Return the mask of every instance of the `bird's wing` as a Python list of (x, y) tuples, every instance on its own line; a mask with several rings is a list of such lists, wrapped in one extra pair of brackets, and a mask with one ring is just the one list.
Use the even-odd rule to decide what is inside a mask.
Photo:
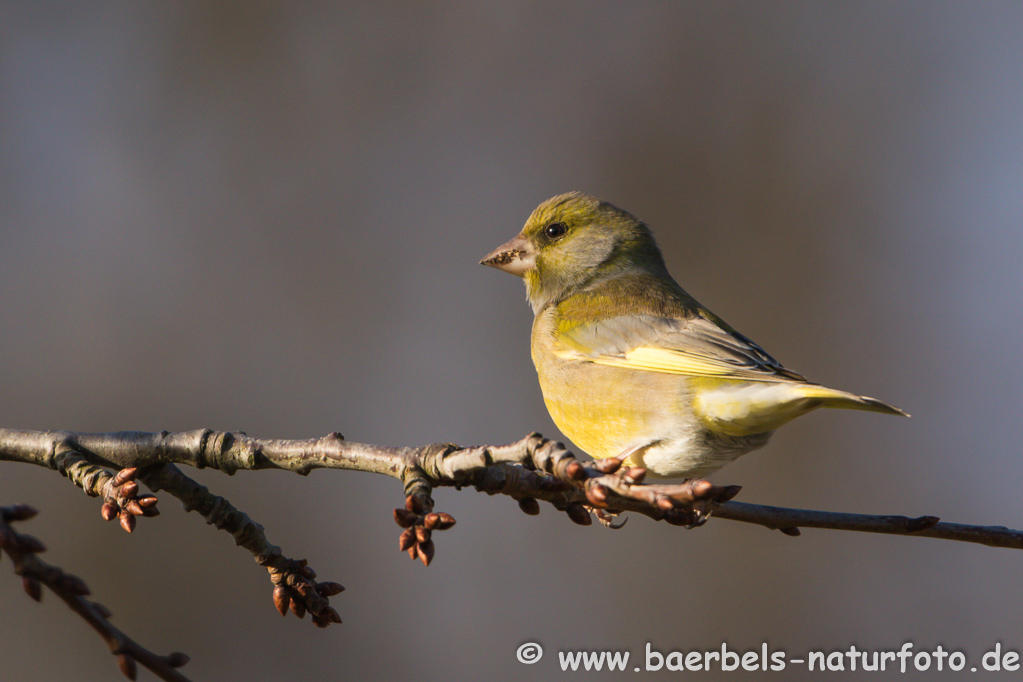
[(554, 353), (560, 357), (611, 366), (700, 377), (741, 379), (757, 381), (806, 381), (801, 375), (785, 368), (762, 349), (743, 335), (720, 326), (716, 321), (702, 315), (691, 318), (670, 318), (642, 314), (621, 316), (569, 326), (562, 326)]

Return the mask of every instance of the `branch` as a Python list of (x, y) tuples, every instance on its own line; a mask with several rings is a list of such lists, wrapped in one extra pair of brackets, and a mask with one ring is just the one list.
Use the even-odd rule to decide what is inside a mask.
[[(813, 511), (728, 502), (739, 490), (738, 486), (714, 486), (700, 479), (672, 485), (644, 484), (645, 471), (637, 467), (622, 469), (619, 459), (582, 463), (561, 445), (534, 433), (510, 445), (461, 447), (451, 444), (435, 444), (418, 447), (385, 447), (345, 441), (337, 432), (318, 439), (298, 440), (255, 439), (241, 432), (192, 431), (172, 434), (133, 432), (87, 434), (0, 429), (0, 460), (26, 462), (63, 471), (71, 452), (81, 463), (114, 468), (139, 467), (142, 479), (158, 490), (162, 486), (185, 503), (187, 509), (230, 508), (209, 521), (227, 529), (263, 563), (262, 557), (274, 549), (261, 535), (263, 529), (216, 495), (204, 502), (171, 481), (191, 481), (175, 468), (161, 465), (183, 464), (199, 468), (210, 467), (232, 474), (241, 469), (282, 469), (305, 475), (319, 468), (354, 470), (382, 474), (403, 481), (407, 509), (395, 511), (396, 520), (407, 529), (425, 527), (429, 516), (432, 530), (454, 523), (435, 515), (430, 494), (435, 487), (473, 487), (483, 492), (513, 496), (526, 513), (538, 513), (537, 500), (549, 502), (579, 524), (590, 524), (589, 510), (630, 511), (678, 525), (697, 526), (710, 515), (761, 525), (795, 535), (800, 526), (922, 536), (1023, 549), (1023, 533), (1003, 527), (940, 523), (936, 517), (879, 516)], [(222, 520), (233, 513), (241, 515), (230, 524)], [(209, 494), (203, 486), (190, 482), (205, 495)]]
[(83, 580), (39, 559), (36, 555), (46, 549), (36, 537), (17, 533), (10, 523), (31, 519), (37, 512), (26, 504), (0, 508), (0, 557), (4, 552), (12, 559), (16, 575), (22, 576), (23, 586), (27, 594), (38, 602), (42, 597), (41, 585), (45, 585), (100, 634), (118, 660), (118, 665), (122, 673), (131, 680), (136, 680), (138, 662), (160, 678), (172, 682), (189, 682), (176, 669), (186, 664), (190, 657), (178, 652), (163, 657), (155, 654), (139, 644), (109, 622), (110, 612), (102, 605), (84, 598), (91, 593)]
[[(137, 478), (155, 491), (164, 490), (180, 500), (187, 511), (197, 511), (210, 524), (231, 534), (270, 573), (274, 603), (283, 616), (289, 609), (301, 618), (308, 610), (321, 628), (341, 620), (328, 601), (344, 588), (334, 582), (315, 582), (316, 573), (302, 560), (287, 559), (265, 536), (262, 526), (228, 502), (186, 476), (176, 465), (217, 469), (230, 475), (239, 470), (280, 469), (304, 475), (321, 468), (371, 472), (395, 478), (403, 484), (404, 506), (393, 511), (395, 520), (402, 529), (398, 548), (429, 566), (435, 554), (432, 532), (450, 528), (456, 521), (448, 514), (434, 511), (433, 490), (439, 487), (473, 487), (482, 492), (512, 496), (526, 514), (539, 514), (539, 501), (549, 503), (579, 525), (590, 525), (593, 513), (607, 526), (618, 514), (628, 511), (689, 528), (703, 524), (710, 515), (756, 524), (798, 536), (800, 526), (919, 536), (1023, 549), (1023, 531), (939, 522), (938, 517), (873, 516), (770, 507), (729, 501), (741, 490), (738, 486), (717, 486), (699, 478), (676, 484), (647, 484), (645, 468), (627, 467), (617, 458), (580, 463), (564, 446), (534, 433), (510, 445), (466, 447), (444, 444), (397, 448), (347, 442), (337, 433), (310, 440), (253, 439), (241, 432), (192, 431), (172, 434), (132, 432), (89, 434), (0, 429), (0, 460), (28, 463), (60, 471), (89, 495), (104, 497), (101, 513), (105, 519), (120, 518), (122, 527), (130, 533), (138, 516), (154, 516), (156, 499), (151, 495), (139, 495)], [(141, 661), (144, 654), (131, 650), (128, 655)]]
[[(731, 498), (740, 490), (737, 486), (718, 487), (700, 479), (675, 485), (644, 485), (645, 470), (636, 467), (620, 470), (619, 459), (584, 465), (561, 445), (533, 434), (511, 445), (462, 448), (451, 444), (437, 444), (414, 448), (392, 448), (348, 442), (335, 432), (319, 439), (299, 440), (254, 439), (240, 432), (193, 431), (173, 434), (132, 432), (86, 434), (58, 431), (43, 432), (0, 429), (0, 460), (19, 461), (60, 470), (90, 495), (100, 495), (98, 481), (114, 473), (97, 473), (87, 467), (134, 468), (144, 480), (164, 464), (184, 464), (198, 468), (211, 467), (232, 475), (240, 469), (282, 469), (305, 475), (317, 468), (356, 470), (388, 475), (403, 481), (407, 510), (419, 518), (399, 521), (427, 531), (425, 517), (433, 511), (432, 489), (444, 486), (461, 487), (471, 485), (486, 492), (507, 494), (519, 500), (524, 510), (532, 511), (533, 500), (546, 500), (581, 525), (592, 522), (583, 505), (596, 509), (633, 511), (678, 525), (693, 526), (703, 523), (715, 504)], [(429, 564), (429, 552), (412, 552)], [(418, 540), (417, 544), (428, 546), (429, 538)]]
[(213, 494), (206, 488), (184, 474), (173, 463), (150, 468), (141, 478), (155, 491), (165, 490), (181, 501), (185, 511), (197, 511), (210, 524), (231, 534), (238, 545), (250, 551), (257, 563), (267, 569), (274, 587), (273, 602), (283, 617), (289, 609), (301, 619), (307, 611), (312, 614), (312, 622), (319, 627), (326, 627), (332, 623), (342, 623), (339, 614), (329, 604), (329, 598), (343, 591), (344, 587), (334, 582), (315, 582), (316, 572), (303, 560), (290, 559), (282, 555), (281, 549), (267, 540), (263, 527), (222, 497)]
[(944, 522), (933, 516), (909, 517), (901, 516), (827, 512), (786, 508), (735, 502), (729, 502), (717, 507), (714, 513), (716, 517), (756, 524), (780, 531), (788, 535), (799, 536), (799, 527), (818, 528), (925, 537), (975, 543), (996, 547), (1023, 549), (1023, 531), (1011, 529), (1003, 526), (981, 526)]

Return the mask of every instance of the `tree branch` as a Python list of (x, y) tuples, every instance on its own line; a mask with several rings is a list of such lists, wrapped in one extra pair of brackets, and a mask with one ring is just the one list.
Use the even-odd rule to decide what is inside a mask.
[[(198, 509), (210, 523), (226, 529), (264, 565), (277, 548), (267, 542), (259, 525), (221, 499), (186, 477), (173, 464), (215, 468), (231, 475), (240, 469), (283, 469), (303, 475), (320, 468), (352, 470), (383, 474), (402, 481), (406, 498), (413, 498), (405, 510), (424, 517), (433, 511), (432, 491), (436, 487), (473, 487), (490, 494), (506, 494), (518, 500), (526, 513), (536, 513), (535, 499), (548, 502), (581, 524), (590, 523), (583, 506), (598, 510), (631, 511), (679, 525), (696, 526), (709, 515), (756, 524), (796, 535), (800, 526), (920, 536), (1023, 549), (1023, 532), (1002, 527), (941, 523), (933, 515), (913, 518), (801, 510), (726, 501), (738, 492), (738, 486), (714, 486), (699, 479), (669, 486), (644, 484), (645, 471), (638, 468), (620, 470), (619, 460), (581, 463), (561, 445), (534, 433), (510, 445), (461, 447), (451, 444), (433, 444), (420, 447), (385, 447), (345, 441), (337, 432), (318, 439), (298, 440), (255, 439), (241, 432), (192, 431), (172, 434), (133, 432), (87, 434), (0, 429), (0, 460), (27, 462), (61, 471), (92, 496), (104, 489), (94, 467), (139, 468), (141, 479), (155, 489), (163, 488), (183, 501), (187, 510)], [(406, 514), (395, 514), (406, 524), (412, 517)], [(71, 471), (88, 472), (76, 479)], [(66, 464), (73, 456), (75, 468)], [(214, 507), (221, 513), (209, 516)]]
[[(322, 627), (342, 621), (328, 599), (344, 589), (336, 583), (315, 581), (316, 573), (302, 560), (289, 559), (267, 539), (260, 524), (183, 473), (176, 465), (214, 468), (230, 475), (239, 470), (280, 469), (304, 475), (321, 468), (360, 471), (386, 475), (402, 482), (405, 505), (393, 512), (400, 528), (399, 548), (428, 566), (435, 554), (432, 532), (449, 528), (456, 522), (450, 515), (434, 511), (433, 490), (439, 487), (473, 487), (482, 492), (511, 496), (526, 514), (539, 514), (539, 501), (548, 502), (581, 526), (592, 523), (591, 511), (607, 526), (619, 513), (629, 511), (689, 528), (703, 524), (710, 515), (756, 524), (797, 536), (806, 527), (920, 536), (1023, 549), (1023, 532), (1002, 527), (940, 523), (937, 517), (876, 516), (782, 508), (728, 501), (740, 491), (739, 486), (717, 486), (699, 478), (676, 484), (647, 484), (645, 468), (623, 466), (618, 458), (581, 463), (563, 445), (533, 433), (510, 445), (466, 447), (446, 444), (394, 448), (348, 442), (338, 433), (307, 440), (255, 439), (241, 432), (192, 431), (179, 433), (122, 432), (98, 434), (0, 429), (0, 460), (29, 463), (59, 471), (89, 495), (104, 497), (101, 512), (104, 519), (120, 518), (122, 528), (131, 533), (139, 516), (156, 516), (155, 496), (139, 494), (138, 479), (155, 491), (164, 490), (180, 500), (187, 511), (196, 511), (210, 524), (231, 534), (270, 573), (274, 604), (283, 616), (289, 609), (299, 617), (310, 611), (314, 623)], [(18, 545), (14, 532), (7, 525), (0, 527), (0, 537), (8, 554), (19, 551), (18, 570), (49, 586), (99, 630), (97, 617), (79, 594), (72, 599), (59, 591), (61, 571), (50, 566), (32, 567), (37, 559)], [(144, 662), (154, 655), (128, 647), (130, 640), (117, 630), (101, 630), (109, 642), (115, 640), (131, 661)]]
[(312, 615), (312, 622), (320, 627), (326, 627), (331, 623), (342, 623), (339, 614), (329, 604), (329, 597), (340, 593), (344, 588), (336, 582), (315, 582), (316, 572), (303, 560), (294, 560), (283, 556), (280, 548), (267, 540), (263, 527), (222, 497), (213, 494), (206, 488), (184, 474), (172, 463), (151, 468), (142, 477), (145, 483), (155, 491), (165, 490), (181, 501), (186, 512), (197, 511), (208, 523), (231, 534), (237, 545), (249, 550), (259, 565), (266, 568), (275, 587), (273, 597), (275, 605), (283, 617), (289, 609), (301, 619), (308, 610)]
[(925, 537), (975, 543), (996, 547), (1023, 549), (1023, 531), (1011, 529), (1003, 526), (981, 526), (944, 522), (933, 516), (910, 517), (900, 516), (828, 512), (785, 508), (737, 502), (732, 501), (718, 506), (714, 513), (716, 517), (756, 524), (781, 531), (789, 535), (798, 536), (800, 527), (842, 530)]
[(109, 621), (110, 613), (103, 605), (86, 599), (90, 592), (83, 580), (41, 560), (36, 555), (46, 549), (36, 537), (18, 533), (12, 526), (12, 522), (28, 520), (37, 512), (26, 504), (0, 508), (0, 557), (4, 552), (13, 560), (16, 575), (21, 575), (25, 592), (37, 602), (42, 598), (41, 586), (45, 585), (100, 634), (118, 660), (118, 665), (122, 673), (131, 680), (136, 680), (138, 662), (160, 678), (172, 682), (189, 682), (177, 669), (189, 662), (187, 655), (177, 652), (164, 656), (155, 654), (133, 640)]

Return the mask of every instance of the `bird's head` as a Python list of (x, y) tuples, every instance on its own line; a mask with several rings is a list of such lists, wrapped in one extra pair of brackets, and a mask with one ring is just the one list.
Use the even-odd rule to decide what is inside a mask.
[(550, 198), (535, 209), (518, 235), (486, 256), (481, 263), (524, 278), (527, 290), (527, 297), (535, 313), (551, 302), (560, 300), (592, 282), (634, 273), (667, 274), (663, 260), (649, 229), (632, 215), (606, 202), (577, 191)]

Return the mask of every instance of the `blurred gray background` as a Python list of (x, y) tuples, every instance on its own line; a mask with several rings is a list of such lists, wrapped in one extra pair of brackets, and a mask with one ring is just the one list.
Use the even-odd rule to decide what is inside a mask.
[[(914, 414), (910, 421), (848, 411), (819, 412), (785, 427), (768, 446), (714, 476), (744, 486), (740, 500), (841, 511), (937, 515), (954, 522), (1023, 526), (1019, 445), (1023, 276), (1023, 8), (1017, 3), (368, 3), (363, 5), (234, 3), (43, 3), (0, 4), (0, 426), (35, 429), (126, 430), (240, 429), (261, 437), (304, 438), (339, 430), (350, 440), (391, 445), (505, 443), (534, 430), (559, 438), (543, 406), (527, 348), (531, 317), (520, 281), (476, 264), (481, 256), (516, 233), (536, 203), (575, 188), (613, 201), (652, 225), (673, 274), (692, 294), (789, 366), (820, 382), (887, 400)], [(265, 573), (228, 538), (170, 499), (130, 537), (99, 518), (99, 506), (50, 470), (0, 465), (0, 503), (29, 502), (43, 512), (21, 528), (45, 540), (48, 560), (83, 576), (120, 626), (157, 652), (186, 651), (194, 679), (542, 679), (555, 674), (558, 649), (629, 649), (636, 663), (648, 642), (661, 651), (716, 648), (804, 651), (900, 648), (962, 650), (974, 665), (996, 643), (1022, 651), (1020, 552), (933, 540), (808, 530), (799, 539), (722, 519), (690, 532), (637, 517), (619, 532), (577, 527), (549, 507), (529, 518), (509, 499), (441, 489), (435, 499), (459, 524), (439, 537), (436, 561), (428, 570), (399, 553), (391, 510), (402, 502), (398, 483), (366, 474), (319, 471), (307, 478), (275, 472), (196, 475), (266, 526), (272, 540), (349, 589), (335, 600), (345, 624), (324, 631), (274, 612)], [(4, 561), (0, 566), (0, 654), (4, 680), (119, 679), (114, 662), (93, 632), (50, 594), (35, 605)], [(530, 668), (515, 662), (517, 646), (539, 641), (548, 655)]]

